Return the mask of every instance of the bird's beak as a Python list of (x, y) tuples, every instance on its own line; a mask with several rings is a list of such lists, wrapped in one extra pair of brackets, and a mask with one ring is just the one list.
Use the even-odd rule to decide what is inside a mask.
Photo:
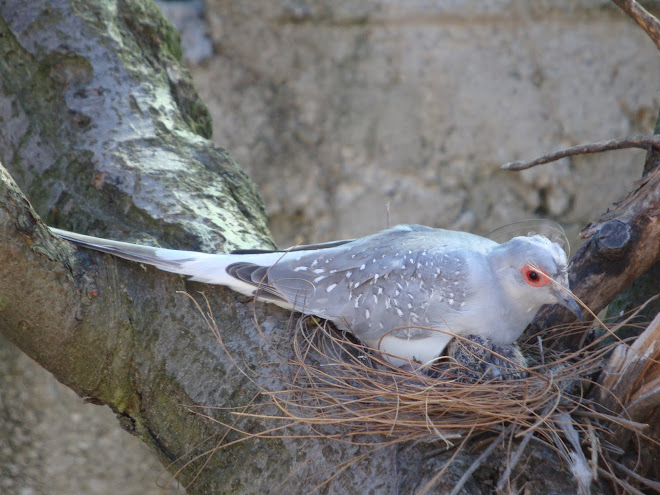
[(557, 299), (557, 303), (563, 306), (572, 312), (578, 319), (578, 320), (583, 321), (583, 316), (581, 308), (573, 296), (568, 290), (564, 290), (560, 288), (554, 288), (553, 291)]

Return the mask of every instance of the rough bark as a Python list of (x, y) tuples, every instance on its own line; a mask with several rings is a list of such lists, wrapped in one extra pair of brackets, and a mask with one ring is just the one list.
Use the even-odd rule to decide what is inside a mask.
[[(179, 458), (187, 459), (213, 446), (224, 429), (186, 409), (190, 405), (241, 407), (252, 401), (258, 389), (224, 353), (191, 302), (177, 291), (206, 291), (227, 347), (247, 368), (259, 369), (262, 362), (282, 359), (277, 348), (289, 349), (286, 330), (290, 314), (273, 307), (260, 307), (254, 315), (251, 302), (225, 290), (188, 283), (181, 278), (74, 248), (50, 235), (40, 216), (49, 224), (103, 236), (209, 251), (271, 246), (260, 201), (251, 182), (226, 152), (212, 146), (208, 116), (180, 62), (177, 35), (149, 1), (85, 2), (62, 0), (54, 2), (0, 2), (0, 113), (4, 125), (0, 138), (0, 159), (30, 199), (31, 205), (6, 171), (2, 175), (0, 274), (0, 330), (29, 355), (88, 401), (109, 406), (118, 414), (120, 424), (150, 445), (166, 465)], [(338, 464), (361, 449), (324, 444), (316, 440), (273, 440), (235, 445), (215, 454), (188, 492), (193, 493), (261, 493), (284, 482), (294, 469), (303, 477), (319, 472), (311, 481), (293, 484), (293, 491), (304, 492), (328, 476), (325, 467)], [(383, 462), (376, 455), (350, 476), (355, 493), (371, 490), (370, 468)], [(196, 474), (204, 459), (178, 477), (185, 486)], [(240, 425), (250, 431), (268, 428), (268, 422), (243, 421)], [(254, 327), (255, 316), (270, 339), (266, 344)], [(229, 412), (219, 412), (222, 421), (233, 422)], [(265, 376), (260, 384), (273, 382)]]
[[(650, 148), (647, 154), (642, 178), (635, 183), (635, 189), (624, 199), (583, 229), (581, 236), (587, 239), (569, 263), (569, 280), (572, 291), (597, 315), (637, 280), (652, 269), (660, 260), (660, 150)], [(568, 312), (544, 311), (537, 318), (531, 327), (545, 328), (571, 321), (573, 317)], [(653, 279), (649, 287), (627, 302), (628, 311), (644, 303), (647, 299), (660, 291), (657, 279)], [(575, 335), (562, 344), (574, 350), (582, 339), (581, 335)], [(592, 321), (592, 315), (585, 313), (585, 320)], [(660, 133), (660, 117), (655, 132)]]
[(190, 76), (179, 63), (180, 49), (176, 32), (150, 1), (118, 1), (112, 2), (2, 2), (0, 69), (2, 76), (2, 111), (4, 132), (0, 134), (1, 159), (21, 188), (28, 193), (35, 210), (51, 224), (127, 238), (158, 239), (208, 250), (229, 249), (244, 246), (269, 245), (263, 209), (253, 185), (225, 151), (215, 148), (209, 140), (211, 129), (209, 113), (194, 91)]
[[(233, 408), (247, 405), (262, 387), (277, 388), (276, 378), (256, 375), (256, 385), (237, 369), (259, 370), (265, 362), (280, 361), (291, 353), (286, 330), (290, 315), (276, 308), (258, 305), (254, 314), (251, 302), (219, 288), (203, 287), (172, 275), (69, 246), (51, 235), (40, 218), (53, 225), (100, 236), (209, 251), (270, 245), (262, 207), (253, 186), (228, 155), (211, 144), (209, 119), (178, 59), (180, 52), (175, 33), (151, 3), (143, 0), (97, 1), (60, 0), (45, 2), (0, 2), (0, 158), (7, 168), (0, 178), (0, 331), (65, 384), (90, 401), (110, 406), (118, 415), (120, 424), (150, 445), (166, 465), (181, 457), (187, 460), (211, 447), (225, 429), (188, 410), (187, 405)], [(310, 438), (260, 440), (237, 444), (217, 452), (189, 489), (189, 493), (305, 493), (334, 474), (334, 467), (369, 450), (365, 447)], [(435, 444), (384, 448), (345, 470), (328, 486), (329, 493), (413, 492), (426, 485), (452, 453), (433, 455)], [(537, 493), (572, 492), (575, 484), (550, 451), (539, 446), (530, 452), (525, 477)], [(239, 360), (235, 362), (224, 353), (182, 290), (206, 292), (227, 348)], [(507, 462), (502, 454), (476, 473), (465, 489), (470, 493), (488, 493), (487, 484)], [(434, 489), (445, 491), (478, 454), (466, 452)], [(240, 422), (247, 431), (265, 430), (274, 423), (253, 419)], [(187, 485), (198, 473), (199, 461), (179, 476)], [(224, 422), (234, 422), (227, 410), (216, 413)], [(265, 341), (254, 328), (255, 317), (267, 337)]]

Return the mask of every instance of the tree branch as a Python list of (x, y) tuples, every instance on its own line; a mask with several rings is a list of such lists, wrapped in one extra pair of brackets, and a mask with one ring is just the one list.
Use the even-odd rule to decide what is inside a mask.
[[(246, 432), (265, 431), (281, 424), (263, 420), (237, 419), (230, 412), (253, 401), (262, 388), (277, 389), (277, 378), (266, 376), (264, 363), (285, 362), (292, 351), (288, 329), (291, 314), (277, 307), (258, 305), (227, 290), (188, 282), (179, 277), (82, 249), (77, 250), (52, 236), (38, 216), (43, 215), (50, 224), (95, 235), (207, 251), (245, 247), (271, 246), (263, 208), (253, 185), (228, 154), (209, 142), (208, 117), (179, 61), (176, 34), (149, 0), (122, 0), (116, 12), (106, 1), (43, 0), (35, 2), (0, 3), (0, 109), (13, 109), (2, 117), (7, 132), (0, 132), (0, 158), (9, 168), (16, 183), (2, 170), (0, 180), (0, 331), (60, 380), (91, 402), (109, 405), (119, 416), (120, 424), (146, 442), (173, 471), (195, 456), (201, 456), (177, 476), (182, 485), (195, 480), (188, 493), (263, 493), (276, 490), (304, 494), (331, 476), (327, 467), (349, 462), (355, 455), (364, 457), (357, 469), (347, 469), (334, 481), (353, 488), (345, 493), (366, 493), (382, 482), (370, 475), (399, 461), (391, 448), (366, 456), (369, 447), (298, 437), (240, 442), (236, 434), (190, 409), (202, 410)], [(182, 291), (193, 293), (205, 291), (231, 360)], [(419, 456), (404, 463), (411, 479), (425, 481), (423, 469), (441, 464), (441, 459), (421, 461)], [(206, 456), (221, 438), (232, 445)], [(248, 370), (251, 379), (239, 372), (236, 362)], [(18, 187), (34, 201), (33, 209)], [(268, 340), (255, 327), (255, 318)]]
[(612, 0), (616, 5), (633, 19), (647, 34), (660, 50), (660, 23), (656, 17), (651, 14), (635, 0)]
[[(587, 240), (569, 262), (569, 282), (572, 290), (594, 313), (598, 313), (617, 297), (623, 290), (660, 260), (660, 148), (651, 147), (646, 158), (643, 178), (636, 182), (636, 189), (630, 192), (627, 197), (582, 230), (581, 236)], [(566, 312), (545, 310), (539, 314), (532, 325), (532, 329), (547, 328), (571, 321), (573, 317)], [(576, 335), (564, 344), (574, 349), (582, 337)], [(655, 131), (660, 130), (660, 117)]]
[(542, 156), (533, 160), (527, 161), (516, 161), (507, 163), (502, 165), (500, 169), (512, 171), (518, 171), (559, 160), (566, 157), (616, 150), (634, 148), (638, 148), (647, 150), (656, 149), (660, 150), (660, 135), (647, 135), (643, 136), (628, 137), (589, 144), (580, 145), (557, 151)]
[[(43, 0), (0, 4), (0, 107), (13, 109), (5, 124), (12, 131), (0, 133), (0, 156), (17, 183), (2, 170), (0, 177), (0, 329), (27, 353), (82, 396), (111, 407), (120, 417), (120, 423), (154, 448), (165, 465), (181, 457), (184, 461), (203, 454), (206, 439), (225, 436), (227, 430), (186, 408), (220, 406), (220, 422), (234, 424), (231, 408), (247, 405), (262, 388), (277, 388), (277, 380), (262, 373), (264, 363), (281, 362), (291, 351), (287, 326), (290, 315), (279, 308), (256, 305), (225, 290), (186, 282), (179, 277), (82, 249), (77, 250), (50, 235), (39, 215), (52, 224), (90, 234), (208, 251), (270, 245), (263, 209), (254, 188), (227, 153), (212, 146), (208, 117), (178, 59), (180, 52), (175, 34), (149, 1), (123, 0), (115, 13), (105, 1)], [(367, 446), (327, 442), (318, 438), (281, 438), (243, 443), (231, 432), (226, 440), (235, 444), (214, 454), (199, 477), (196, 469), (206, 458), (181, 473), (182, 484), (197, 478), (189, 493), (287, 491), (301, 494), (328, 477), (328, 468), (364, 456), (358, 467), (345, 470), (334, 480), (350, 494), (384, 490), (383, 481), (372, 473), (401, 469), (401, 477), (388, 481), (387, 490), (424, 486), (447, 460), (441, 455), (429, 456), (429, 445), (383, 449), (366, 457)], [(192, 305), (177, 291), (195, 292), (205, 290), (228, 351), (254, 373), (253, 382), (238, 372), (235, 361), (225, 355)], [(247, 432), (268, 430), (270, 421), (243, 419), (239, 429)], [(631, 237), (636, 242), (658, 240), (645, 230), (653, 219), (645, 219)], [(653, 201), (651, 186), (656, 187), (657, 175), (649, 174), (638, 202)], [(269, 340), (264, 341), (254, 325), (255, 316)], [(557, 478), (570, 482), (558, 466)], [(19, 186), (33, 202), (33, 208), (21, 193)]]

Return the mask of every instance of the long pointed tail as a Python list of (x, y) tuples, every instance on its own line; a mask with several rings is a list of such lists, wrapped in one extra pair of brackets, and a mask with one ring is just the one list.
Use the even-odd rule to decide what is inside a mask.
[(105, 239), (71, 232), (51, 227), (50, 230), (60, 237), (79, 245), (99, 251), (111, 254), (118, 257), (137, 262), (152, 265), (164, 270), (179, 273), (183, 263), (191, 260), (191, 255), (201, 254), (199, 253), (189, 253), (185, 251), (170, 250)]
[(238, 292), (249, 295), (254, 293), (255, 287), (244, 282), (230, 275), (226, 270), (229, 265), (240, 262), (246, 262), (268, 267), (277, 262), (281, 258), (282, 253), (237, 254), (211, 254), (151, 247), (94, 237), (54, 228), (50, 228), (56, 235), (79, 245), (129, 260), (154, 266), (162, 270), (189, 276), (194, 281), (227, 286)]

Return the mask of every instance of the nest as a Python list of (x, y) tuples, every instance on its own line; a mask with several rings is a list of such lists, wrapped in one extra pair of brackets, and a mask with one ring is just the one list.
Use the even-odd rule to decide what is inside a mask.
[[(453, 490), (457, 494), (471, 474), (506, 437), (520, 440), (497, 486), (501, 491), (532, 438), (549, 445), (568, 466), (576, 479), (581, 493), (588, 493), (591, 482), (601, 477), (609, 478), (629, 493), (642, 493), (625, 480), (631, 476), (641, 485), (654, 486), (658, 484), (626, 471), (625, 467), (610, 459), (610, 455), (622, 453), (605, 439), (620, 428), (642, 437), (645, 426), (620, 415), (621, 402), (613, 390), (595, 382), (605, 363), (615, 349), (629, 345), (610, 337), (618, 327), (613, 328), (575, 352), (559, 351), (556, 343), (572, 332), (584, 334), (585, 328), (573, 325), (552, 330), (552, 340), (531, 336), (513, 353), (467, 338), (457, 340), (458, 346), (431, 368), (414, 367), (396, 368), (346, 333), (335, 330), (330, 323), (311, 317), (302, 317), (294, 324), (293, 355), (269, 366), (260, 374), (277, 377), (277, 390), (262, 388), (261, 395), (267, 399), (232, 412), (236, 417), (280, 421), (282, 426), (256, 433), (243, 431), (234, 424), (224, 424), (228, 429), (241, 434), (243, 439), (293, 436), (297, 434), (283, 431), (292, 426), (307, 425), (316, 436), (371, 445), (376, 448), (403, 442), (439, 442), (446, 449), (462, 449), (468, 440), (478, 434), (490, 433), (491, 442)], [(204, 318), (224, 348), (221, 336), (209, 310)], [(501, 372), (491, 373), (493, 367), (500, 368)], [(422, 493), (432, 488), (431, 481)], [(520, 352), (526, 359), (516, 359)]]
[[(288, 363), (291, 374), (279, 377), (285, 385), (282, 390), (266, 392), (287, 417), (309, 424), (341, 425), (345, 433), (411, 440), (442, 440), (448, 443), (472, 430), (499, 431), (503, 423), (514, 422), (523, 432), (531, 428), (543, 430), (543, 422), (537, 412), (549, 409), (553, 410), (562, 402), (573, 403), (577, 400), (570, 391), (579, 386), (578, 376), (584, 376), (598, 368), (597, 358), (577, 363), (568, 356), (553, 356), (552, 360), (528, 368), (467, 339), (461, 339), (472, 361), (444, 355), (433, 368), (396, 368), (345, 334), (336, 331), (327, 323), (308, 318), (298, 323), (294, 347), (295, 357)], [(484, 353), (509, 365), (504, 372), (515, 376), (511, 378), (492, 377), (479, 369), (487, 362), (481, 357)], [(526, 344), (523, 349), (534, 361), (539, 347)]]

